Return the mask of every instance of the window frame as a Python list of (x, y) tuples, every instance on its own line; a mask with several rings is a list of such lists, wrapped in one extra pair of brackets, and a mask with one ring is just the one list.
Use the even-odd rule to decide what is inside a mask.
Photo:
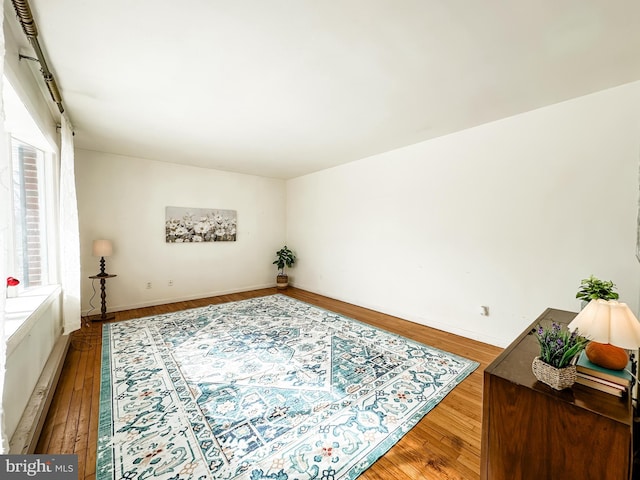
[[(7, 275), (14, 276), (21, 281), (17, 290), (18, 296), (29, 294), (37, 294), (38, 290), (59, 284), (58, 263), (59, 254), (58, 247), (58, 206), (59, 160), (56, 151), (57, 146), (51, 143), (36, 123), (35, 119), (6, 76), (3, 79), (6, 122), (5, 120), (6, 139), (5, 147), (9, 160), (9, 167), (11, 171), (11, 191), (15, 188), (13, 176), (14, 165), (17, 160), (14, 156), (14, 143), (18, 142), (36, 150), (41, 158), (38, 161), (38, 185), (39, 207), (41, 212), (40, 225), (46, 232), (40, 247), (43, 253), (42, 261), (46, 271), (41, 278), (41, 285), (26, 287), (19, 276), (11, 272), (16, 272), (19, 260), (16, 248), (16, 237), (15, 196), (12, 192), (10, 200), (10, 222), (8, 226), (8, 242)], [(9, 108), (5, 107), (9, 102), (13, 104)]]
[[(36, 288), (45, 287), (56, 283), (55, 267), (56, 263), (51, 256), (55, 256), (55, 243), (52, 238), (56, 228), (53, 216), (55, 200), (53, 193), (54, 176), (52, 169), (54, 162), (53, 154), (42, 149), (8, 132), (10, 156), (10, 164), (12, 173), (11, 218), (9, 229), (11, 236), (11, 253), (8, 263), (11, 272), (23, 272), (14, 276), (21, 282), (18, 286), (18, 292), (21, 293)], [(33, 162), (37, 175), (37, 184), (35, 189), (37, 198), (39, 241), (40, 266), (41, 270), (40, 281), (35, 284), (28, 284), (29, 275), (24, 272), (29, 271), (30, 259), (27, 239), (28, 221), (27, 190), (25, 186), (28, 182), (24, 169), (25, 161), (25, 154), (34, 154), (35, 158)], [(19, 207), (15, 206), (18, 198), (24, 204)], [(19, 195), (15, 191), (16, 187), (20, 189)], [(21, 208), (20, 212), (15, 210)], [(19, 174), (20, 178), (16, 179)]]

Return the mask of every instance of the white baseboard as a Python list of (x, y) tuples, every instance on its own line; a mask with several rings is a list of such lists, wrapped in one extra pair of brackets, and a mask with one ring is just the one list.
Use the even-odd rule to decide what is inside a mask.
[[(159, 298), (137, 303), (117, 305), (116, 306), (108, 305), (108, 312), (114, 312), (127, 310), (154, 306), (183, 301), (197, 300), (199, 299), (250, 291), (274, 287), (276, 286), (275, 279), (272, 283), (250, 286), (233, 289), (213, 291), (211, 292), (203, 292), (196, 294), (164, 298)], [(89, 315), (89, 310), (81, 312), (83, 316)], [(91, 312), (99, 314), (99, 310), (95, 310)]]
[(298, 284), (293, 286), (314, 293), (338, 300), (389, 315), (413, 322), (422, 325), (474, 340), (503, 348), (510, 343), (510, 341), (481, 333), (458, 328), (435, 320), (417, 316), (410, 313), (387, 308), (381, 305), (365, 302), (342, 295), (336, 295), (335, 292), (327, 292), (316, 289), (308, 288), (303, 285)]

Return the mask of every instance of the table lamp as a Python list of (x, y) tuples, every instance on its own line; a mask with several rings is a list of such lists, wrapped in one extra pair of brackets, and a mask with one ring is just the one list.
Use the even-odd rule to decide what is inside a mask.
[(579, 334), (590, 340), (584, 351), (591, 362), (602, 367), (614, 370), (622, 370), (627, 366), (629, 358), (627, 350), (640, 348), (640, 323), (626, 304), (611, 300), (596, 299), (590, 301), (588, 305), (580, 312), (568, 326), (570, 331), (577, 329)]
[(105, 271), (105, 257), (111, 256), (113, 251), (111, 241), (109, 240), (99, 239), (101, 240), (93, 240), (93, 247), (92, 251), (94, 256), (101, 257), (100, 262), (100, 273), (96, 276), (102, 277), (109, 276)]

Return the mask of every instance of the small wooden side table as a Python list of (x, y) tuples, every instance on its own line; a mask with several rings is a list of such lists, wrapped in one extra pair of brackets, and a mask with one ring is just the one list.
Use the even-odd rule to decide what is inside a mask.
[(106, 279), (113, 278), (117, 276), (113, 274), (108, 274), (104, 275), (96, 275), (88, 277), (91, 279), (100, 279), (101, 301), (101, 314), (99, 317), (97, 316), (93, 319), (103, 321), (107, 320), (111, 320), (115, 318), (115, 314), (111, 314), (107, 315), (106, 300)]

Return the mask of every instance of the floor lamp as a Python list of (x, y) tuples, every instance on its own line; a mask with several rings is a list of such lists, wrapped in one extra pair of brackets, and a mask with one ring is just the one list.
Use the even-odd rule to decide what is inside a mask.
[(106, 273), (105, 268), (105, 257), (111, 256), (113, 252), (112, 244), (110, 240), (99, 239), (101, 240), (94, 240), (92, 250), (93, 256), (100, 257), (100, 272), (96, 275), (88, 277), (92, 279), (100, 279), (101, 301), (101, 314), (98, 320), (109, 320), (115, 318), (114, 314), (107, 316), (106, 299), (106, 279), (116, 277), (116, 275)]

